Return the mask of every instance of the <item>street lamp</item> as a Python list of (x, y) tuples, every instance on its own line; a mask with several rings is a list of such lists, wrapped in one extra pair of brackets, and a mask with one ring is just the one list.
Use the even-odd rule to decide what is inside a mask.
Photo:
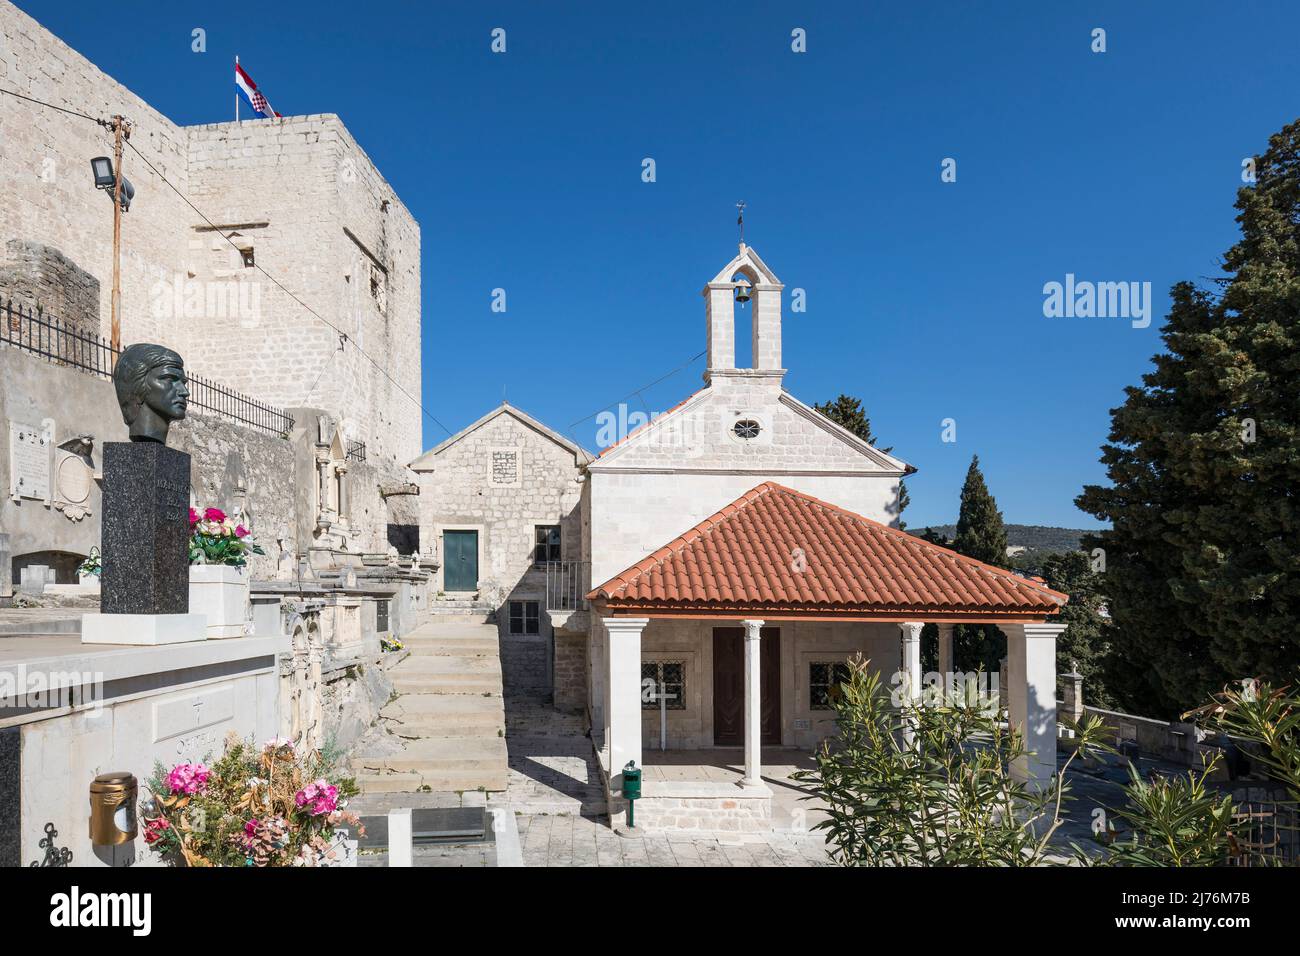
[(110, 341), (114, 367), (121, 347), (120, 334), (120, 258), (121, 214), (129, 209), (134, 193), (134, 187), (120, 173), (122, 165), (123, 139), (130, 137), (131, 125), (122, 115), (114, 115), (111, 120), (100, 120), (100, 124), (114, 132), (114, 154), (112, 159), (105, 156), (92, 158), (91, 164), (95, 188), (107, 191), (111, 189), (114, 213), (113, 284), (111, 304), (111, 332)]
[[(91, 164), (95, 187), (102, 190), (111, 191), (116, 190), (116, 179), (111, 158), (102, 156), (91, 159)], [(123, 177), (121, 192), (121, 208), (123, 212), (128, 212), (134, 195), (134, 189), (129, 180)]]
[(109, 157), (102, 156), (91, 159), (91, 164), (96, 188), (101, 189), (113, 188), (115, 181), (113, 172), (112, 161)]

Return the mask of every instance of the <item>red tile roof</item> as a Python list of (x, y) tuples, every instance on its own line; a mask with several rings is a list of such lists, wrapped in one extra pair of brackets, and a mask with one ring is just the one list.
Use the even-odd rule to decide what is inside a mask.
[(772, 618), (830, 618), (957, 621), (1042, 620), (1066, 603), (1068, 596), (1007, 571), (964, 556), (782, 485), (767, 481), (593, 591), (587, 597), (608, 613), (698, 616), (745, 613)]

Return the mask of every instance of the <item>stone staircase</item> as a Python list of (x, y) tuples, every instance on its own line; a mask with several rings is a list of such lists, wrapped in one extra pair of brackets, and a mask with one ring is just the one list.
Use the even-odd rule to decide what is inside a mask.
[(389, 672), (397, 695), (381, 710), (380, 717), (396, 745), (360, 753), (352, 759), (352, 768), (363, 793), (434, 791), (501, 791), (507, 788), (507, 754), (501, 672), (496, 625), (459, 619), (463, 616), (474, 616), (474, 611), (444, 613), (402, 638), (409, 654)]
[(439, 623), (486, 623), (490, 621), (496, 609), (493, 605), (479, 600), (474, 593), (464, 592), (437, 595), (429, 600), (429, 611), (432, 621)]

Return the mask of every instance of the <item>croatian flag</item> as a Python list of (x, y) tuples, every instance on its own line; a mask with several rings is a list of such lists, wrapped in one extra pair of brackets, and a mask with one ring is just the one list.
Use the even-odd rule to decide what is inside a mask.
[(235, 68), (235, 82), (238, 94), (242, 96), (257, 118), (280, 117), (280, 113), (274, 111), (263, 94), (259, 91), (255, 83), (239, 64), (236, 57)]

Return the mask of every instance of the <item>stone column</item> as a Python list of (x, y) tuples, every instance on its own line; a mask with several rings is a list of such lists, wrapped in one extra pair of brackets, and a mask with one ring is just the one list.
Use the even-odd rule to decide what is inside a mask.
[(953, 653), (953, 638), (955, 624), (937, 624), (938, 632), (938, 669), (945, 687), (951, 687), (953, 683), (954, 664)]
[(1012, 773), (1015, 778), (1044, 789), (1056, 771), (1057, 721), (1055, 652), (1056, 638), (1067, 626), (1059, 623), (999, 624), (1006, 636), (1008, 649), (1006, 698), (1009, 725), (1022, 733), (1025, 747), (1032, 754), (1013, 763)]
[(607, 632), (600, 617), (593, 615), (588, 638), (587, 680), (590, 686), (590, 718), (593, 735), (599, 730), (602, 735), (600, 739), (600, 748), (603, 753), (608, 742), (607, 707), (607, 701), (604, 663), (607, 659)]
[[(920, 622), (900, 623), (900, 671), (903, 675), (902, 690), (905, 695), (905, 703), (909, 703), (913, 706), (921, 706), (921, 680), (920, 637), (924, 625)], [(914, 739), (914, 719), (909, 717), (903, 729), (903, 739), (906, 745), (910, 747)]]
[(330, 479), (329, 475), (330, 469), (330, 464), (328, 460), (318, 459), (317, 465), (318, 469), (318, 487), (319, 499), (317, 511), (319, 516), (330, 510), (330, 492), (329, 487)]
[(350, 489), (347, 477), (348, 469), (346, 465), (341, 464), (336, 467), (338, 494), (338, 515), (341, 521), (346, 521), (350, 515)]
[(745, 770), (740, 784), (747, 787), (762, 786), (761, 768), (761, 630), (764, 624), (763, 620), (743, 620), (745, 630), (744, 723)]
[(920, 640), (923, 623), (919, 622), (900, 623), (901, 639), (900, 671), (906, 675), (904, 685), (911, 700), (919, 703), (921, 696), (922, 676), (921, 669)]
[(604, 618), (603, 623), (608, 635), (606, 643), (606, 722), (611, 790), (622, 787), (621, 772), (630, 761), (642, 767), (641, 658), (641, 638), (648, 618)]

